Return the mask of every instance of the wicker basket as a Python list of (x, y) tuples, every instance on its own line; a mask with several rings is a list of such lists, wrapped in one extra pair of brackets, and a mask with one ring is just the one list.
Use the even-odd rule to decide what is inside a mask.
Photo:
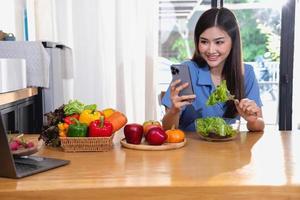
[(112, 149), (113, 143), (113, 139), (114, 133), (112, 136), (108, 137), (62, 137), (60, 138), (61, 144), (61, 146), (65, 152), (87, 152), (104, 151), (108, 151)]

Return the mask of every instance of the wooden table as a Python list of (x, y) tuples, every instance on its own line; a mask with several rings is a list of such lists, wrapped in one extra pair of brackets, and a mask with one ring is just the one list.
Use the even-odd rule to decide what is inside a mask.
[(4, 93), (0, 93), (0, 105), (4, 105), (5, 104), (10, 103), (23, 99), (33, 96), (37, 95), (38, 93), (38, 89), (36, 88), (30, 87), (32, 88), (27, 88), (15, 91)]
[(148, 199), (203, 199), (207, 200), (214, 199), (266, 199), (270, 200), (287, 199), (300, 199), (300, 133), (292, 132), (265, 131), (265, 133), (249, 133), (243, 132), (235, 141), (216, 143), (203, 141), (194, 133), (188, 133), (188, 145), (181, 149), (164, 151), (141, 151), (122, 148), (117, 141), (111, 152), (67, 153), (63, 152), (58, 149), (44, 148), (37, 154), (45, 156), (72, 160), (69, 165), (19, 180), (0, 178), (0, 199), (6, 200), (21, 199), (25, 200), (40, 199), (46, 200), (63, 199), (129, 199), (133, 200)]

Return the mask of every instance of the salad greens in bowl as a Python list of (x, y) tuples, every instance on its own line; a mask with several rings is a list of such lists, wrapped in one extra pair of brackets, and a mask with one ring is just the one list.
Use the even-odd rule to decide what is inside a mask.
[(199, 118), (195, 120), (195, 125), (197, 134), (203, 139), (211, 141), (225, 141), (234, 139), (237, 135), (239, 131), (240, 125), (240, 120), (233, 118), (212, 117), (208, 117), (206, 118)]

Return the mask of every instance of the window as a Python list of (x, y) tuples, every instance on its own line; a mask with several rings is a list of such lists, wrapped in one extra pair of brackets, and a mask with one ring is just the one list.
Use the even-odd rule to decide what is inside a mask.
[[(264, 117), (266, 124), (277, 126), (278, 122), (278, 99), (280, 49), (281, 17), (281, 1), (261, 0), (224, 0), (224, 6), (232, 10), (235, 14), (239, 22), (240, 26), (243, 45), (243, 54), (244, 62), (249, 63), (254, 67), (257, 79), (259, 83), (261, 97), (264, 105), (263, 110)], [(184, 0), (160, 0), (160, 13), (159, 52), (160, 58), (158, 91), (166, 90), (171, 80), (171, 75), (169, 68), (170, 63), (177, 63), (187, 59), (191, 58), (194, 50), (193, 41), (193, 33), (195, 25), (199, 17), (203, 12), (211, 7), (211, 0), (190, 1)]]

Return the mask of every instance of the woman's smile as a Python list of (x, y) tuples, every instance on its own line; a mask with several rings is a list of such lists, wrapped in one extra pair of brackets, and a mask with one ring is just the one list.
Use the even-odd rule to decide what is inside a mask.
[(218, 54), (207, 54), (206, 57), (207, 55), (207, 60), (212, 61), (210, 62), (217, 61), (218, 57)]

